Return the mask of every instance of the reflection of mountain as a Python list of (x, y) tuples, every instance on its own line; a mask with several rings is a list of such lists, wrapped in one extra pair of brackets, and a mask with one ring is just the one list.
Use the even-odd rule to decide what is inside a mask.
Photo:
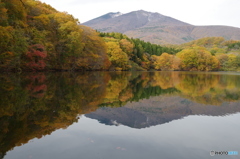
[(124, 107), (115, 108), (111, 108), (107, 107), (100, 108), (96, 111), (85, 115), (85, 116), (93, 119), (97, 119), (100, 123), (103, 123), (107, 125), (117, 125), (122, 124), (134, 128), (143, 128), (152, 126), (166, 123), (191, 115), (198, 115), (219, 116), (223, 116), (228, 114), (232, 114), (240, 112), (240, 102), (234, 103), (224, 103), (220, 106), (217, 107), (212, 105), (205, 105), (193, 102), (189, 100), (176, 96), (172, 97), (166, 96), (160, 96), (156, 97), (153, 97), (149, 99), (144, 99), (138, 102), (127, 103)]

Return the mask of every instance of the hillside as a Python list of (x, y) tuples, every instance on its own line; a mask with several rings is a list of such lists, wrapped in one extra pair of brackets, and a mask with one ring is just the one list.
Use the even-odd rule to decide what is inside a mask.
[(83, 25), (89, 26), (102, 32), (118, 32), (123, 33), (130, 37), (136, 38), (140, 38), (142, 40), (157, 44), (180, 44), (184, 43), (201, 38), (206, 37), (223, 37), (227, 40), (240, 40), (240, 28), (231, 27), (227, 26), (195, 26), (164, 15), (158, 13), (154, 13), (141, 10), (124, 14), (118, 13), (120, 12), (114, 13), (109, 13), (94, 19), (87, 22), (83, 23)]
[(14, 1), (2, 0), (0, 4), (0, 71), (16, 71), (20, 72), (25, 71), (65, 70), (102, 70), (108, 68), (110, 63), (106, 54), (106, 44), (96, 31), (86, 26), (78, 25), (80, 23), (73, 16), (65, 12), (60, 12), (48, 5), (39, 1), (31, 0)]

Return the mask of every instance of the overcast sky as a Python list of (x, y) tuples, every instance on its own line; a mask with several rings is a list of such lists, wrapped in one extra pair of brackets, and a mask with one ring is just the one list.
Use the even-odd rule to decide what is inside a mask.
[(60, 11), (65, 11), (71, 14), (76, 18), (82, 23), (105, 14), (111, 12), (118, 12), (127, 13), (133, 11), (139, 10), (143, 10), (151, 12), (157, 12), (164, 15), (195, 25), (224, 25), (238, 27), (240, 28), (240, 0), (39, 0), (50, 5)]

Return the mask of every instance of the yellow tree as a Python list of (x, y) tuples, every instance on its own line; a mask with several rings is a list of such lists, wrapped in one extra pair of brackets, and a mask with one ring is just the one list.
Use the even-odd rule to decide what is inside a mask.
[(204, 71), (217, 70), (219, 67), (219, 63), (218, 59), (214, 56), (213, 57), (209, 51), (207, 51), (204, 47), (200, 47), (196, 46), (192, 48), (185, 49), (178, 53), (176, 56), (180, 58), (181, 60), (180, 68), (183, 70), (189, 70)]
[(24, 7), (23, 2), (22, 4), (21, 0), (1, 0), (1, 2), (3, 2), (7, 10), (8, 18), (8, 24), (14, 26), (25, 26), (26, 20), (26, 14), (27, 16), (26, 9)]
[(154, 56), (152, 56), (154, 60), (154, 63), (155, 69), (160, 70), (177, 70), (179, 69), (180, 59), (177, 57), (173, 55), (171, 55), (167, 53), (164, 53), (160, 56), (152, 55)]
[(7, 26), (8, 24), (8, 20), (7, 22), (8, 19), (7, 10), (4, 6), (4, 3), (0, 1), (0, 25), (3, 26)]
[(134, 46), (131, 42), (126, 39), (121, 39), (119, 42), (121, 48), (126, 54), (127, 52), (127, 54), (130, 58), (133, 56), (133, 52), (132, 54)]
[(111, 64), (107, 55), (107, 48), (106, 44), (96, 31), (91, 28), (86, 26), (80, 25), (80, 27), (83, 31), (82, 34), (82, 38), (81, 42), (83, 45), (82, 54), (81, 58), (78, 59), (78, 67), (82, 67), (89, 68), (97, 70), (104, 69), (108, 69), (110, 65)]
[(238, 65), (237, 62), (237, 56), (234, 54), (229, 54), (228, 56), (228, 60), (226, 64), (226, 68), (227, 70), (231, 70), (232, 71), (237, 70)]
[(124, 52), (123, 52), (118, 43), (109, 41), (110, 42), (106, 42), (107, 46), (107, 54), (113, 66), (120, 70), (126, 70), (130, 69), (131, 66), (129, 64), (129, 60), (127, 54)]
[(216, 57), (219, 61), (220, 69), (223, 70), (226, 68), (227, 63), (228, 59), (228, 55), (226, 54), (220, 53), (222, 54), (219, 53), (215, 55), (217, 56)]

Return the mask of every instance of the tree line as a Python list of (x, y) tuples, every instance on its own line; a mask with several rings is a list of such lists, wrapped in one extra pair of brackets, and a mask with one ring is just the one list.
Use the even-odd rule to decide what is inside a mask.
[(118, 53), (122, 55), (125, 54), (125, 60), (121, 62), (121, 58), (115, 58), (119, 63), (118, 68), (116, 69), (123, 70), (151, 70), (151, 69), (164, 71), (169, 70), (199, 71), (236, 71), (240, 70), (240, 52), (239, 41), (230, 40), (228, 41), (221, 37), (209, 37), (196, 40), (179, 46), (167, 47), (162, 46), (143, 41), (139, 39), (128, 38), (127, 36), (120, 33), (100, 33), (100, 36), (103, 37), (108, 47), (113, 49), (108, 49), (107, 53), (112, 56), (116, 55), (114, 47), (119, 49), (122, 53)]

